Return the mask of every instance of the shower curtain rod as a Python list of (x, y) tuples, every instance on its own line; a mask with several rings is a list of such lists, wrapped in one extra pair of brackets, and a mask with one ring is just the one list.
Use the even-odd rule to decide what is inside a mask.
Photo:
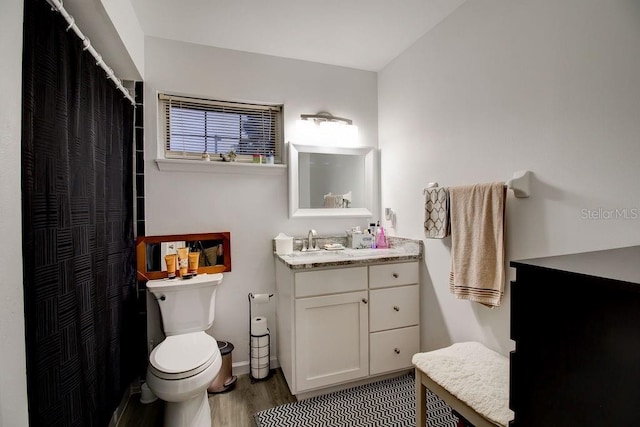
[(66, 10), (63, 5), (63, 0), (46, 0), (49, 5), (63, 16), (69, 25), (66, 30), (72, 29), (83, 42), (83, 50), (88, 50), (97, 61), (96, 65), (100, 66), (106, 73), (108, 78), (114, 82), (116, 86), (135, 107), (136, 104), (134, 99), (126, 88), (122, 84), (121, 80), (116, 77), (113, 70), (104, 62), (102, 56), (93, 47), (88, 37), (84, 35), (75, 23), (74, 19)]

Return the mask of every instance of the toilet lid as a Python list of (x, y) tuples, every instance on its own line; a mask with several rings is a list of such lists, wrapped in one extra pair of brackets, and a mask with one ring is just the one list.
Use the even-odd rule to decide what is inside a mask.
[(204, 331), (190, 333), (170, 336), (169, 336), (152, 351), (150, 357), (150, 362), (155, 370), (170, 374), (184, 373), (195, 369), (203, 365), (211, 362), (219, 352), (217, 343), (215, 339), (204, 332)]

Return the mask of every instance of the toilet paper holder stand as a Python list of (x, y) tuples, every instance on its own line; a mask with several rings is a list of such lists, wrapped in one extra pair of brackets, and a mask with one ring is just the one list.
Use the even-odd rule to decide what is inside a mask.
[[(272, 373), (270, 363), (270, 332), (268, 328), (266, 334), (254, 335), (251, 330), (252, 322), (252, 306), (257, 295), (250, 293), (248, 294), (249, 308), (249, 373), (251, 382), (266, 380), (271, 377)], [(266, 354), (267, 362), (267, 374), (263, 377), (258, 377), (254, 376), (254, 369), (256, 369), (259, 374), (264, 367), (254, 366), (255, 363), (260, 360), (260, 357), (254, 357), (254, 350), (259, 352), (260, 348), (264, 348), (264, 346), (260, 347), (254, 346), (254, 338), (259, 340), (266, 337), (267, 341), (266, 348), (267, 356)], [(263, 302), (268, 302), (274, 294), (268, 294), (268, 300), (264, 301), (264, 295), (260, 295), (259, 299)]]

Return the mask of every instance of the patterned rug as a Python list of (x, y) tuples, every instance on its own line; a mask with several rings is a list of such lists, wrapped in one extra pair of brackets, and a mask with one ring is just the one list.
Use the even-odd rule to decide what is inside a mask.
[[(415, 427), (415, 381), (412, 375), (408, 374), (403, 376), (384, 380), (361, 386), (283, 405), (256, 413), (254, 419), (258, 427), (309, 427), (313, 426), (324, 427), (367, 427), (372, 426)], [(427, 400), (428, 420), (428, 427), (456, 427), (457, 419), (451, 412), (451, 408), (428, 390)]]

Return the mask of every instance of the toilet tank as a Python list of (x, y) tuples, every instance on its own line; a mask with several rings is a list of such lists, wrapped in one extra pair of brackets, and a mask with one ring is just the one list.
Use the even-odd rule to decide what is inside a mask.
[(217, 287), (222, 281), (224, 276), (220, 273), (215, 274), (201, 274), (190, 279), (185, 280), (177, 278), (171, 280), (167, 279), (151, 280), (147, 282), (147, 289), (151, 292), (158, 303), (160, 310), (164, 332), (166, 336), (193, 332), (204, 331), (210, 328), (213, 324), (215, 312), (215, 298)]

